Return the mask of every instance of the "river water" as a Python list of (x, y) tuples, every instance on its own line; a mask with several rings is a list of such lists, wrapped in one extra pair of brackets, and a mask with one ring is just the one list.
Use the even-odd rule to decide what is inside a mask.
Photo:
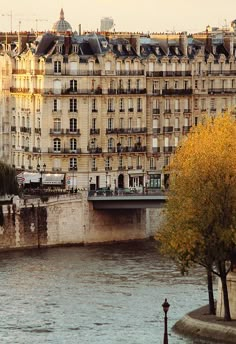
[(158, 344), (163, 342), (164, 318), (162, 304), (166, 297), (170, 305), (168, 320), (169, 344), (197, 343), (204, 343), (198, 340), (194, 341), (183, 337), (173, 332), (171, 328), (178, 319), (188, 312), (207, 303), (207, 290), (204, 270), (197, 268), (186, 277), (182, 276), (171, 261), (161, 256), (158, 252), (155, 242), (141, 241), (129, 243), (95, 246), (44, 249), (2, 253), (0, 255), (0, 343), (23, 344), (42, 344), (46, 343), (63, 344)]

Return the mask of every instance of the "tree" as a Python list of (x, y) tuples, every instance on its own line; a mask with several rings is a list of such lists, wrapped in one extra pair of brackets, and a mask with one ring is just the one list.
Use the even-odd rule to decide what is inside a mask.
[(18, 182), (17, 184), (15, 169), (8, 165), (0, 161), (0, 195), (11, 194), (18, 194)]
[(230, 260), (231, 252), (235, 246), (236, 232), (236, 122), (227, 114), (211, 118), (206, 118), (203, 122), (193, 129), (174, 155), (170, 165), (170, 185), (168, 193), (168, 199), (165, 216), (165, 220), (161, 229), (156, 236), (161, 244), (161, 249), (178, 263), (184, 271), (194, 263), (204, 266), (207, 271), (209, 296), (209, 312), (214, 314), (214, 301), (212, 283), (212, 273), (218, 275), (221, 281), (224, 301), (225, 320), (231, 320), (226, 279), (229, 268), (227, 264)]

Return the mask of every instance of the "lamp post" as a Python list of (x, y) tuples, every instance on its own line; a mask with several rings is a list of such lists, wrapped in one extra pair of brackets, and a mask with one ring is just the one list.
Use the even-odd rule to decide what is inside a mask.
[(107, 183), (108, 171), (106, 171), (106, 180), (105, 178), (106, 187), (107, 189)]
[(163, 344), (168, 344), (168, 339), (167, 324), (167, 313), (169, 309), (170, 305), (167, 301), (167, 300), (166, 298), (163, 304), (162, 303), (163, 310), (165, 314), (164, 319), (164, 333)]
[(43, 171), (38, 163), (37, 168), (37, 170), (40, 174), (40, 189), (42, 186), (42, 176), (44, 171), (45, 173), (46, 168), (46, 164), (44, 163), (42, 167), (43, 167)]

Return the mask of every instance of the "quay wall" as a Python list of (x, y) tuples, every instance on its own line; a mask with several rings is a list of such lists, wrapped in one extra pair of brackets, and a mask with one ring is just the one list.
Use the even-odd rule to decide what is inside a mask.
[(161, 209), (121, 209), (97, 210), (93, 209), (92, 202), (87, 202), (87, 191), (82, 192), (82, 193), (49, 197), (48, 199), (32, 198), (24, 200), (15, 197), (13, 204), (1, 206), (0, 213), (0, 250), (5, 250), (21, 248), (47, 247), (61, 245), (86, 244), (134, 240), (149, 238), (154, 235), (160, 222), (161, 213)]

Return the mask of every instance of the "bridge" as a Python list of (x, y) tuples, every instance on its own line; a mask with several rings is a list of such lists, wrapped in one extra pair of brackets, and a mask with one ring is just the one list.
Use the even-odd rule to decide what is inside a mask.
[(96, 192), (89, 192), (88, 197), (88, 201), (93, 203), (93, 209), (135, 209), (158, 208), (163, 208), (165, 203), (168, 197), (162, 192), (157, 193), (153, 194), (146, 194), (140, 193), (126, 194), (116, 195), (111, 193), (109, 194), (104, 193), (104, 195), (97, 195)]

